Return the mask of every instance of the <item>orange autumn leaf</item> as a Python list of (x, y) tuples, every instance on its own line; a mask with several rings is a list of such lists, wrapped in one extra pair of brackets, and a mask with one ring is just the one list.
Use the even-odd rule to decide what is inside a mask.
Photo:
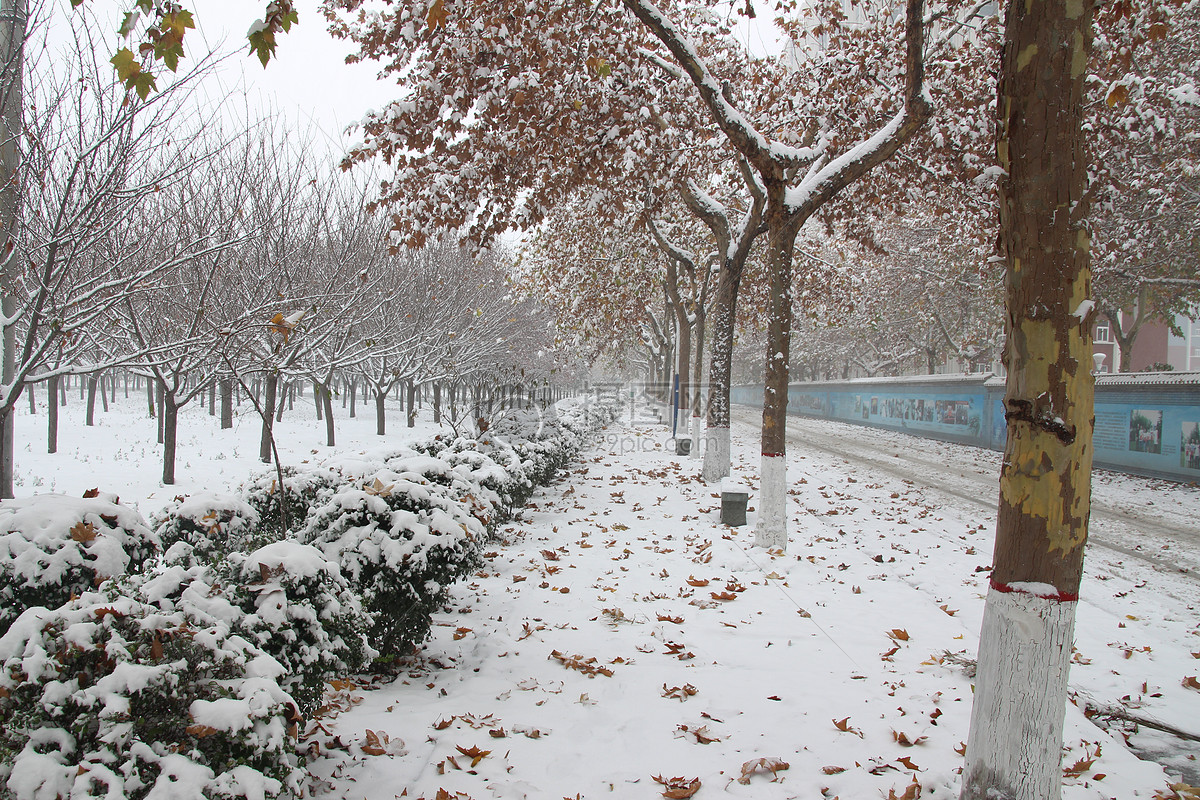
[(480, 761), (491, 753), (491, 751), (479, 749), (476, 745), (468, 749), (456, 745), (456, 749), (463, 755), (472, 759), (470, 766), (475, 767)]
[(90, 523), (81, 521), (70, 528), (69, 532), (72, 540), (84, 544), (89, 543), (95, 539), (97, 534), (94, 526)]
[(690, 779), (683, 777), (664, 778), (660, 776), (653, 776), (654, 781), (666, 787), (661, 796), (673, 800), (685, 800), (695, 795), (701, 786), (701, 782), (699, 778)]
[(697, 579), (690, 575), (686, 582), (691, 586), (696, 587), (704, 587), (708, 585), (710, 581), (706, 579)]

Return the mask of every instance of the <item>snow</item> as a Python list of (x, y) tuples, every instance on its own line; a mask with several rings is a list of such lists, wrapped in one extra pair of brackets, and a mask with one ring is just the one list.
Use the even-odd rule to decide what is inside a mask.
[[(973, 696), (968, 667), (978, 646), (995, 519), (965, 500), (939, 495), (859, 461), (801, 446), (788, 446), (788, 553), (753, 548), (754, 498), (747, 527), (720, 526), (718, 485), (700, 482), (697, 462), (668, 453), (665, 427), (623, 422), (613, 426), (557, 484), (536, 493), (516, 520), (502, 527), (488, 564), (453, 589), (422, 654), (393, 682), (330, 693), (344, 711), (323, 717), (314, 797), (433, 798), (440, 789), (477, 798), (660, 797), (656, 776), (701, 779), (699, 797), (790, 798), (900, 796), (915, 779), (926, 798), (956, 797)], [(1150, 798), (1169, 781), (1159, 764), (1139, 759), (1123, 740), (1090, 722), (1079, 707), (1089, 702), (1130, 708), (1196, 733), (1200, 695), (1180, 682), (1196, 672), (1198, 588), (1183, 575), (1164, 592), (1157, 574), (1141, 560), (1091, 552), (1078, 609), (1070, 692), (1064, 729), (1064, 767), (1100, 751), (1079, 775), (1064, 778), (1063, 800)], [(138, 397), (118, 400), (93, 429), (82, 426), (79, 403), (64, 409), (59, 455), (44, 455), (42, 417), (17, 419), (18, 493), (45, 488), (76, 496), (103, 477), (106, 486), (149, 517), (176, 496), (202, 489), (227, 493), (257, 470), (258, 419), (245, 411), (228, 432), (196, 406), (181, 413), (179, 486), (162, 486), (152, 423)], [(301, 404), (275, 425), (285, 464), (362, 457), (382, 444), (395, 447), (433, 435), (425, 408), (418, 429), (408, 430), (392, 408), (390, 436), (375, 437), (373, 415), (350, 421), (336, 408), (339, 449), (325, 448), (323, 428)], [(830, 423), (827, 428), (890, 455), (893, 447), (945, 464), (962, 447)], [(13, 771), (12, 780), (68, 797), (74, 772), (58, 747)], [(266, 684), (251, 681), (237, 694), (193, 709), (212, 727), (244, 725)], [(732, 433), (733, 478), (759, 494), (758, 442), (739, 424)], [(1108, 502), (1139, 503), (1162, 484), (1111, 475), (1098, 482)], [(187, 797), (187, 786), (207, 785), (214, 777), (187, 774), (196, 765), (180, 762), (172, 788), (163, 777), (151, 796)], [(232, 769), (214, 779), (252, 797), (279, 788), (254, 785), (266, 777)], [(0, 642), (0, 657), (7, 657), (21, 630), (37, 631), (46, 612), (31, 609)], [(190, 579), (184, 567), (172, 567), (143, 592), (165, 596)], [(1172, 486), (1168, 500), (1200, 519), (1197, 490)], [(758, 758), (783, 759), (787, 770), (737, 780)], [(319, 570), (317, 558), (297, 546), (273, 555)], [(364, 751), (368, 730), (409, 746)], [(993, 467), (1000, 454), (971, 450), (981, 470)], [(267, 657), (246, 672), (268, 677), (279, 665)], [(214, 598), (204, 610), (217, 626), (226, 612)], [(204, 592), (198, 585), (188, 603), (197, 608)], [(489, 752), (472, 765), (471, 748)]]

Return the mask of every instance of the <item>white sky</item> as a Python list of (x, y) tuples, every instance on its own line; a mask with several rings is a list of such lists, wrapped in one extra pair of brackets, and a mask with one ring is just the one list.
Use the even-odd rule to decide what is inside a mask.
[(275, 56), (265, 69), (254, 55), (249, 53), (244, 37), (251, 24), (262, 15), (267, 0), (193, 0), (188, 6), (193, 10), (199, 29), (189, 33), (192, 48), (199, 50), (201, 40), (214, 45), (223, 42), (239, 54), (222, 66), (221, 81), (228, 86), (245, 86), (251, 101), (279, 110), (302, 126), (310, 122), (327, 136), (331, 150), (340, 150), (349, 142), (342, 134), (347, 125), (360, 119), (366, 110), (379, 107), (397, 96), (398, 86), (376, 80), (377, 65), (373, 63), (346, 65), (344, 58), (352, 49), (352, 43), (336, 39), (329, 33), (324, 19), (319, 13), (317, 0), (296, 0), (301, 22), (279, 40)]

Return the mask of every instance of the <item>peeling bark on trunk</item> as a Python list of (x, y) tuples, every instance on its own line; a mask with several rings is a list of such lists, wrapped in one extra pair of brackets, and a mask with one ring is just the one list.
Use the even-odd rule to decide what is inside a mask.
[(706, 482), (716, 482), (730, 474), (730, 386), (737, 297), (742, 273), (742, 266), (727, 262), (719, 275), (714, 303), (711, 311), (713, 332), (711, 350), (705, 455), (702, 476)]
[(1004, 356), (1008, 372), (1005, 402), (1008, 435), (1000, 480), (1000, 498), (991, 588), (986, 602), (962, 792), (962, 800), (1053, 799), (1060, 797), (1062, 732), (1072, 633), (1090, 511), (1094, 385), (1091, 373), (1091, 313), (1076, 314), (1091, 297), (1085, 159), (1081, 129), (1083, 88), (1095, 0), (1050, 4), (1033, 1), (1008, 7), (999, 92), (998, 155), (1006, 176), (1000, 180), (1000, 239), (1006, 258), (1007, 339)]

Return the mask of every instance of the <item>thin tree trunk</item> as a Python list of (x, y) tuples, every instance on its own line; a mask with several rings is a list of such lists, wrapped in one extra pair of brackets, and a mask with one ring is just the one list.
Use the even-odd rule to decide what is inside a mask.
[(56, 399), (59, 392), (60, 376), (52, 376), (48, 381), (48, 395), (50, 399), (48, 406), (47, 437), (47, 452), (52, 454), (57, 452), (59, 413), (59, 405)]
[(312, 388), (317, 421), (322, 421), (323, 417), (323, 413), (322, 394), (320, 385), (315, 381), (313, 381)]
[(377, 435), (384, 436), (386, 431), (385, 403), (387, 390), (377, 390), (375, 397), (375, 403), (377, 427)]
[(208, 394), (209, 416), (216, 416), (216, 406), (217, 384), (215, 377), (210, 384), (208, 390)]
[(277, 373), (272, 372), (267, 375), (265, 381), (262, 420), (262, 429), (260, 441), (260, 460), (264, 463), (271, 463), (272, 453), (273, 430), (274, 416), (279, 378)]
[(690, 434), (692, 442), (690, 452), (690, 458), (697, 459), (701, 457), (700, 451), (702, 419), (701, 415), (703, 370), (703, 349), (706, 321), (706, 316), (704, 310), (698, 308), (695, 314), (694, 337), (696, 342), (693, 363), (691, 412), (691, 430)]
[(406, 385), (407, 403), (407, 427), (411, 428), (415, 427), (417, 412), (415, 404), (416, 386), (414, 381), (409, 380)]
[(65, 408), (68, 404), (67, 397), (67, 385), (69, 381), (69, 376), (61, 376), (59, 383), (59, 389), (60, 405)]
[(36, 414), (36, 408), (35, 385), (31, 383), (26, 383), (24, 386), (24, 391), (28, 394), (29, 410), (30, 415)]
[(441, 382), (435, 382), (433, 386), (433, 420), (436, 425), (441, 423)]
[(146, 378), (146, 390), (147, 398), (148, 416), (152, 418), (156, 417), (154, 390), (153, 382), (148, 378)]
[(328, 385), (321, 385), (319, 391), (319, 395), (324, 411), (324, 416), (326, 425), (327, 441), (327, 447), (335, 447), (335, 427), (333, 413), (332, 393)]
[(105, 413), (109, 413), (109, 406), (108, 393), (105, 392), (105, 381), (112, 387), (113, 400), (115, 401), (115, 375), (110, 375), (106, 376), (102, 375), (99, 380), (99, 394), (102, 404), (102, 408)]
[(85, 417), (85, 425), (90, 427), (94, 425), (94, 419), (97, 389), (97, 379), (95, 375), (89, 375), (87, 381), (87, 398)]
[(1000, 76), (998, 125), (1000, 237), (1006, 260), (1006, 450), (1002, 464), (994, 565), (984, 611), (974, 697), (961, 796), (963, 800), (1056, 799), (1061, 795), (1062, 733), (1075, 615), (1088, 529), (1094, 398), (1091, 351), (1090, 277), (1086, 187), (1088, 166), (1081, 129), (1085, 70), (1091, 43), (1094, 0), (1081, 0), (1076, 4), (1013, 3), (1008, 6)]
[(349, 404), (349, 418), (356, 418), (357, 381), (357, 380), (352, 380), (349, 382), (347, 392)]
[[(276, 401), (274, 415), (274, 419), (277, 423), (282, 420), (285, 410), (291, 408), (291, 402), (295, 392), (295, 382), (282, 383), (283, 387), (281, 394), (277, 383), (276, 392)], [(318, 420), (320, 419), (319, 406), (318, 407)], [(285, 405), (284, 399), (288, 401)]]
[(155, 378), (154, 382), (155, 386), (156, 404), (158, 412), (157, 419), (157, 425), (158, 443), (163, 445), (165, 432), (164, 427), (163, 413), (165, 398), (165, 386)]
[(168, 392), (164, 390), (162, 396), (161, 415), (163, 434), (163, 471), (162, 480), (164, 484), (171, 485), (175, 483), (175, 471), (178, 415), (178, 406), (173, 392)]
[(233, 425), (233, 380), (229, 377), (222, 377), (219, 382), (220, 384), (221, 408), (221, 429), (231, 429)]

